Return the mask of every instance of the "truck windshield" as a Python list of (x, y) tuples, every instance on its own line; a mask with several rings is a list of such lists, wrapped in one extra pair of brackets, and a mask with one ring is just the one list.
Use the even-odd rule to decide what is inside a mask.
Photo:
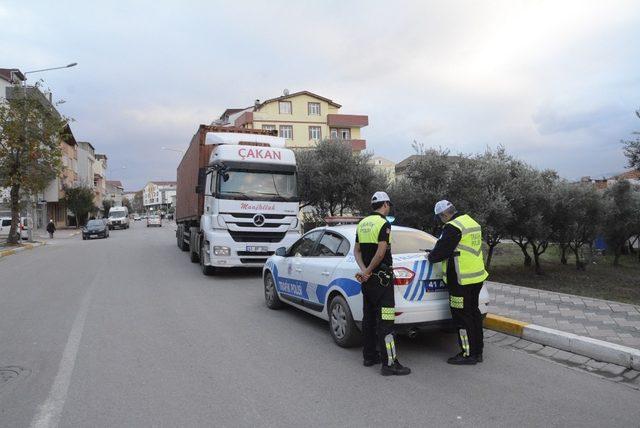
[(219, 193), (228, 195), (232, 197), (251, 198), (274, 200), (283, 200), (288, 201), (297, 199), (297, 183), (295, 173), (289, 172), (235, 171), (227, 171), (229, 178), (225, 182), (221, 177), (218, 179), (219, 187)]
[(113, 212), (110, 212), (109, 217), (116, 218), (121, 218), (125, 217), (125, 212), (123, 211), (117, 211)]

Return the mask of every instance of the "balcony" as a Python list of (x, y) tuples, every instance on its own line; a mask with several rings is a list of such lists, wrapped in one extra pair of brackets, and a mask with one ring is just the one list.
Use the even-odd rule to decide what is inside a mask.
[(366, 140), (362, 139), (330, 139), (331, 142), (346, 144), (346, 145), (350, 146), (352, 151), (361, 151), (366, 149)]
[(333, 127), (350, 128), (354, 127), (357, 128), (368, 126), (368, 115), (357, 115), (335, 114), (327, 114), (327, 123), (329, 127)]

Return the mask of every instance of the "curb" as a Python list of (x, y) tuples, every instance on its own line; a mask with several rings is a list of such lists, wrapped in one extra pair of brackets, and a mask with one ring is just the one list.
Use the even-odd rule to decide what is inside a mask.
[(633, 348), (561, 331), (492, 314), (487, 314), (484, 324), (486, 328), (521, 338), (526, 340), (588, 357), (600, 361), (616, 364), (631, 369), (640, 370), (640, 350)]
[(0, 250), (0, 258), (2, 258), (27, 250), (29, 250), (45, 245), (45, 242), (33, 242), (35, 243), (21, 244), (21, 245), (14, 248), (4, 250)]

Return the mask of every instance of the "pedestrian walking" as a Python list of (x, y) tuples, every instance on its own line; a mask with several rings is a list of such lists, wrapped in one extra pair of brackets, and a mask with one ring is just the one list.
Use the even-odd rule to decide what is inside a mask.
[(478, 305), (480, 291), (488, 274), (485, 269), (483, 256), (481, 247), (482, 243), (481, 226), (471, 217), (467, 214), (459, 213), (450, 201), (442, 200), (435, 204), (434, 212), (444, 224), (441, 235), (432, 251), (427, 255), (430, 263), (442, 262), (443, 278), (449, 289), (452, 318), (458, 329), (458, 341), (462, 351), (446, 361), (450, 364), (461, 365), (472, 365), (483, 361), (483, 333), (482, 318)]
[(53, 239), (54, 235), (55, 230), (56, 232), (56, 227), (53, 220), (54, 219), (50, 219), (49, 223), (47, 224), (46, 229), (49, 234), (50, 239)]
[(354, 248), (355, 259), (361, 271), (355, 276), (361, 283), (363, 298), (363, 311), (362, 330), (364, 343), (363, 352), (363, 365), (367, 367), (382, 363), (381, 368), (381, 374), (385, 376), (396, 375), (407, 375), (412, 371), (408, 368), (401, 365), (397, 358), (394, 334), (395, 309), (391, 246), (390, 241), (391, 226), (386, 217), (389, 213), (392, 205), (389, 196), (384, 192), (377, 192), (372, 196), (371, 203), (373, 212), (359, 222), (357, 228), (355, 250)]

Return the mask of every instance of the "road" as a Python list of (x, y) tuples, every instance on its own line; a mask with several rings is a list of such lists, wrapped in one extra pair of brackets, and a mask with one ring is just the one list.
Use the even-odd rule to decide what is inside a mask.
[(0, 385), (0, 427), (54, 426), (69, 427), (157, 426), (539, 426), (638, 426), (640, 393), (628, 387), (521, 352), (486, 344), (484, 364), (472, 367), (447, 366), (445, 358), (456, 352), (455, 336), (435, 330), (413, 339), (399, 338), (400, 361), (413, 369), (412, 375), (400, 378), (381, 377), (375, 368), (362, 367), (360, 350), (335, 347), (324, 322), (294, 309), (271, 311), (264, 306), (259, 272), (235, 272), (208, 278), (175, 246), (174, 227), (148, 228), (138, 222), (131, 230), (114, 231), (107, 240), (55, 239), (47, 246), (0, 259), (0, 367), (15, 366), (20, 375)]

